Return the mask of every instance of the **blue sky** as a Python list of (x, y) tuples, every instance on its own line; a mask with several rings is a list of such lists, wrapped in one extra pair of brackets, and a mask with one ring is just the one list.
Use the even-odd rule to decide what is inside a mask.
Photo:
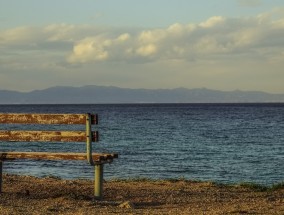
[(263, 1), (255, 0), (248, 1), (246, 0), (241, 1), (235, 0), (216, 0), (212, 1), (204, 0), (180, 0), (176, 1), (162, 0), (147, 0), (143, 1), (123, 0), (85, 0), (81, 1), (75, 0), (52, 0), (48, 1), (38, 0), (1, 0), (1, 26), (12, 27), (27, 25), (40, 25), (54, 23), (91, 24), (114, 26), (143, 27), (165, 27), (177, 22), (185, 24), (191, 22), (201, 22), (213, 16), (228, 16), (232, 17), (253, 16), (284, 4), (282, 0)]
[(178, 87), (195, 88), (208, 88), (222, 90), (258, 90), (277, 93), (284, 93), (284, 20), (284, 0), (216, 0), (212, 1), (204, 0), (195, 1), (187, 0), (170, 1), (164, 0), (146, 0), (142, 1), (124, 0), (111, 1), (107, 0), (52, 0), (48, 1), (36, 0), (0, 0), (0, 89), (27, 91), (60, 85), (69, 86), (82, 86), (91, 84), (135, 88), (174, 88)]

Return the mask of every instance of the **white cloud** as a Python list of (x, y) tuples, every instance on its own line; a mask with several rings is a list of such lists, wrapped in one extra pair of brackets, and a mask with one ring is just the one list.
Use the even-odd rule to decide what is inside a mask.
[(214, 27), (218, 25), (224, 24), (226, 19), (223, 17), (219, 16), (215, 16), (210, 18), (204, 22), (200, 23), (200, 26), (206, 28), (210, 28)]
[(146, 45), (139, 47), (136, 51), (138, 55), (145, 56), (150, 56), (156, 53), (157, 51), (157, 47), (153, 44), (149, 44), (147, 45)]
[(110, 38), (102, 36), (104, 35), (100, 35), (93, 37), (89, 37), (79, 41), (74, 46), (72, 54), (67, 58), (68, 62), (73, 63), (82, 63), (98, 61), (102, 61), (110, 59), (116, 59), (120, 56), (127, 52), (125, 49), (124, 44), (128, 42), (129, 41), (131, 36), (127, 33), (126, 33), (119, 35), (115, 38)]
[(117, 41), (123, 42), (129, 40), (130, 39), (130, 35), (127, 33), (123, 33), (125, 34), (121, 34), (117, 39)]
[(73, 54), (69, 57), (69, 61), (71, 62), (75, 62), (77, 61), (83, 63), (94, 60), (106, 60), (108, 57), (108, 53), (106, 49), (106, 48), (112, 44), (110, 44), (111, 42), (109, 41), (105, 41), (101, 38), (93, 37), (95, 38), (86, 38), (82, 40), (77, 44), (74, 46), (73, 50)]
[[(140, 58), (141, 62), (177, 59), (187, 60), (196, 59), (208, 59), (209, 55), (218, 57), (222, 54), (252, 53), (262, 53), (254, 50), (261, 49), (265, 46), (267, 53), (275, 54), (273, 42), (277, 42), (277, 46), (284, 46), (279, 43), (284, 40), (280, 33), (283, 32), (283, 16), (276, 20), (266, 17), (265, 22), (262, 15), (254, 18), (245, 18), (233, 19), (215, 16), (199, 24), (191, 24), (185, 25), (176, 23), (164, 29), (158, 29), (146, 30), (139, 32), (125, 32), (121, 35), (115, 36), (115, 32), (102, 35), (103, 39), (99, 42), (94, 40), (92, 44), (92, 51), (87, 51), (91, 47), (85, 46), (81, 46), (80, 43), (84, 43), (84, 39), (75, 45), (72, 55), (72, 62), (85, 62), (83, 63), (105, 60), (119, 61), (122, 60), (127, 62), (136, 61)], [(79, 47), (86, 47), (83, 61), (82, 56), (75, 51)], [(107, 40), (111, 44), (104, 45)], [(118, 39), (122, 43), (115, 43)], [(264, 57), (270, 58), (269, 54)]]
[(139, 36), (138, 37), (138, 41), (145, 44), (150, 43), (154, 43), (158, 42), (166, 37), (167, 35), (165, 31), (166, 30), (158, 29), (156, 30), (150, 30), (141, 32)]
[(60, 41), (64, 40), (71, 41), (73, 40), (73, 37), (74, 31), (79, 30), (73, 25), (68, 25), (63, 23), (61, 24), (54, 24), (46, 26), (43, 30), (44, 33), (51, 36), (48, 37), (49, 42), (50, 41)]
[(35, 41), (41, 40), (43, 39), (45, 35), (42, 33), (40, 28), (31, 27), (27, 26), (21, 26), (23, 27), (12, 28), (14, 29), (9, 29), (4, 31), (0, 31), (0, 45), (9, 45), (13, 46), (20, 45), (25, 45), (34, 44), (37, 42)]

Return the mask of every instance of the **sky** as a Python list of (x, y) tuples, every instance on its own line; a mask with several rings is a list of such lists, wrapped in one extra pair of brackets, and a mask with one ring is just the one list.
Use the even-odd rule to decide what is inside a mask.
[(141, 1), (127, 0), (9, 0), (0, 0), (0, 90), (31, 91), (56, 86), (71, 86), (78, 87), (88, 85), (113, 86), (129, 88), (170, 89), (182, 87), (187, 88), (204, 88), (228, 91), (238, 90), (251, 91), (263, 91), (273, 93), (284, 93), (284, 0), (276, 0), (145, 0)]

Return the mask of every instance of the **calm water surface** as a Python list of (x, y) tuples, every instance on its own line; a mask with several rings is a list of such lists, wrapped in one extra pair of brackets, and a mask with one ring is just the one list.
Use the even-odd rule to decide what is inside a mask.
[[(102, 152), (118, 152), (120, 156), (114, 163), (105, 166), (105, 178), (131, 178), (135, 177), (162, 178), (180, 178), (204, 180), (211, 180), (226, 183), (232, 183), (246, 181), (264, 184), (273, 184), (284, 180), (284, 104), (120, 104), (106, 105), (0, 105), (0, 112), (51, 113), (99, 113), (100, 123), (96, 128), (100, 133), (100, 142), (94, 144), (94, 150)], [(4, 172), (41, 176), (52, 175), (64, 178), (93, 178), (93, 170), (85, 161), (42, 161), (18, 160), (13, 162), (5, 162)], [(84, 143), (10, 143), (0, 142), (1, 151), (19, 150), (24, 151), (76, 151), (85, 152)], [(60, 125), (56, 125), (48, 129), (77, 129), (84, 130), (84, 126), (72, 125), (67, 127)], [(0, 129), (22, 129), (23, 127), (16, 125), (11, 126), (1, 125)], [(36, 129), (31, 125), (23, 125), (28, 129)], [(43, 126), (37, 126), (37, 129), (47, 129)]]

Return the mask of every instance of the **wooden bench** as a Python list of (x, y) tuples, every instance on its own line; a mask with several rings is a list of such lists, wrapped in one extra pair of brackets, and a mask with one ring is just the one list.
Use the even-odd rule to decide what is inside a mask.
[[(85, 131), (52, 131), (50, 130), (46, 131), (38, 130), (40, 131), (30, 130), (0, 130), (0, 141), (13, 142), (86, 142), (86, 153), (60, 152), (22, 152), (16, 151), (2, 152), (0, 147), (0, 194), (2, 191), (2, 176), (3, 162), (6, 161), (18, 159), (29, 159), (60, 160), (86, 160), (89, 164), (95, 168), (94, 187), (94, 195), (95, 199), (101, 199), (103, 194), (103, 165), (106, 163), (110, 163), (116, 158), (118, 158), (118, 154), (114, 153), (92, 153), (92, 142), (98, 142), (98, 131), (92, 131), (92, 125), (98, 124), (98, 116), (94, 114), (27, 114), (4, 113), (0, 113), (0, 124), (49, 124), (82, 124), (86, 126)], [(11, 148), (13, 148), (12, 143), (11, 144)]]

